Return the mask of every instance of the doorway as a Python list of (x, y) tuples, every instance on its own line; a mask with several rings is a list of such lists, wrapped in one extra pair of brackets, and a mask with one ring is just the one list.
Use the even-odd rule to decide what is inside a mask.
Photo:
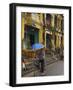
[(51, 35), (50, 34), (46, 34), (46, 48), (51, 49), (52, 46), (51, 41)]
[(24, 40), (25, 43), (26, 41), (26, 49), (31, 49), (33, 44), (38, 43), (39, 43), (39, 29), (35, 27), (31, 26), (27, 26), (25, 30), (24, 37), (25, 35)]

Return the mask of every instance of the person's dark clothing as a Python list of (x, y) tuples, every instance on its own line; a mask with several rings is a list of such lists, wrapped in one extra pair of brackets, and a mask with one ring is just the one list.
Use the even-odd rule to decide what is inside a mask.
[(42, 72), (43, 74), (45, 65), (44, 63), (45, 53), (44, 51), (40, 51), (37, 53), (37, 57), (39, 62), (40, 72)]

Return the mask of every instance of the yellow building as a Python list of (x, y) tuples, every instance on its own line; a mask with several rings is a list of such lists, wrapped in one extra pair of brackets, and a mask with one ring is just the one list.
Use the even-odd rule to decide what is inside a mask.
[[(50, 48), (50, 47), (55, 49), (56, 48), (64, 47), (64, 33), (63, 32), (64, 32), (64, 28), (63, 27), (64, 26), (64, 18), (63, 15), (60, 14), (48, 14), (46, 15), (47, 18), (46, 19), (47, 20), (47, 23), (46, 24), (49, 26), (45, 27), (45, 30), (46, 30), (46, 38), (45, 38), (45, 41), (46, 41), (46, 47)], [(50, 22), (48, 23), (48, 22)], [(51, 43), (51, 44), (50, 44)], [(51, 46), (50, 45), (51, 45)]]
[(64, 47), (64, 33), (63, 35), (64, 27), (63, 29), (64, 24), (62, 23), (64, 23), (64, 19), (63, 15), (57, 14), (50, 14), (34, 13), (26, 13), (22, 12), (21, 17), (21, 35), (22, 45), (22, 49), (31, 49), (32, 44), (36, 43), (40, 43), (44, 44), (45, 48), (60, 48), (61, 46)]
[(43, 21), (43, 14), (37, 13), (22, 13), (22, 30), (21, 34), (22, 38), (21, 38), (24, 43), (23, 46), (24, 44), (23, 48), (27, 49), (25, 48), (30, 49), (31, 49), (32, 44), (37, 43), (43, 43), (43, 30), (44, 32), (42, 23)]

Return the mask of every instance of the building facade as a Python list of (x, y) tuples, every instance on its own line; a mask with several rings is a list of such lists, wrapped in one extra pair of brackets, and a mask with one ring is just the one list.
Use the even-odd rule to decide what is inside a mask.
[[(46, 47), (47, 47), (47, 44), (49, 48), (60, 48), (60, 47), (64, 47), (64, 18), (63, 15), (60, 14), (46, 14), (46, 24), (47, 26), (45, 27), (45, 30), (46, 30), (46, 39), (45, 40), (46, 41)], [(49, 41), (50, 41), (50, 42)], [(49, 43), (48, 42), (49, 42)], [(48, 43), (48, 44), (47, 43)], [(50, 44), (51, 43), (51, 44)]]
[(27, 13), (22, 12), (21, 17), (21, 35), (22, 45), (22, 49), (31, 49), (33, 44), (36, 43), (42, 43), (45, 47), (45, 48), (49, 49), (53, 48), (53, 49), (57, 48), (64, 47), (64, 16), (61, 14), (52, 14), (36, 13), (29, 13), (25, 12)]

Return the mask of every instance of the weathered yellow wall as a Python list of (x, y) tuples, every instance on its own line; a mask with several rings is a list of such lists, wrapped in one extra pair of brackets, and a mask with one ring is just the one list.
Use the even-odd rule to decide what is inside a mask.
[(62, 45), (64, 48), (64, 36), (61, 37), (63, 37), (62, 41)]
[[(57, 26), (58, 32), (61, 32), (62, 27), (61, 26), (61, 22), (62, 18), (59, 14), (57, 17)], [(61, 34), (60, 33), (56, 33), (57, 38), (56, 41), (56, 48), (60, 48), (61, 46), (61, 35), (60, 37)], [(62, 42), (64, 45), (63, 41)], [(63, 36), (62, 35), (62, 37), (63, 37)], [(64, 41), (64, 38), (63, 39)]]
[[(27, 25), (32, 25), (32, 20), (34, 23), (35, 24), (35, 27), (39, 29), (39, 41), (41, 43), (43, 42), (43, 33), (45, 29), (43, 29), (42, 21), (43, 22), (43, 14), (36, 14), (36, 17), (35, 18), (32, 18), (32, 15), (31, 14), (28, 14), (26, 13), (26, 17), (24, 18), (24, 16), (22, 12), (22, 18), (21, 18), (21, 28), (22, 30), (21, 30), (21, 38), (23, 40), (24, 39), (24, 32), (26, 31), (24, 29), (26, 23)], [(59, 33), (55, 32), (55, 35), (56, 35), (56, 48), (59, 48), (61, 46), (61, 40), (59, 39)], [(52, 15), (52, 22), (51, 22), (51, 26), (54, 27), (55, 24), (54, 24), (54, 15)], [(61, 31), (61, 21), (59, 21), (59, 23), (58, 23), (59, 26), (58, 26), (59, 31)], [(44, 33), (45, 39), (44, 41), (45, 43), (44, 43), (46, 48), (46, 33)], [(63, 42), (63, 46), (64, 46), (64, 37), (62, 42)], [(33, 19), (34, 19), (34, 20)]]
[(52, 16), (51, 21), (51, 27), (54, 27), (54, 22), (55, 16), (54, 15), (50, 15)]
[(56, 39), (56, 48), (58, 48), (59, 43), (59, 39), (57, 34)]
[(21, 15), (22, 19), (21, 17), (21, 38), (23, 41), (24, 37), (24, 22), (25, 24), (23, 15)]
[[(35, 27), (39, 29), (39, 42), (42, 43), (43, 41), (43, 34), (42, 36), (43, 32), (43, 28), (41, 24), (41, 23), (43, 19), (42, 13), (41, 15), (40, 13), (40, 19), (38, 14), (37, 16), (38, 17), (34, 19), (37, 21), (32, 20), (32, 19), (31, 15), (27, 15), (25, 20), (24, 17), (23, 12), (22, 14), (22, 18), (21, 21), (22, 19), (21, 24), (21, 30), (22, 28), (21, 33), (22, 41), (24, 37), (24, 30), (25, 32), (24, 27), (26, 22), (27, 25), (32, 25), (32, 21), (34, 21), (35, 25)], [(30, 17), (29, 18), (29, 16), (30, 16)]]

